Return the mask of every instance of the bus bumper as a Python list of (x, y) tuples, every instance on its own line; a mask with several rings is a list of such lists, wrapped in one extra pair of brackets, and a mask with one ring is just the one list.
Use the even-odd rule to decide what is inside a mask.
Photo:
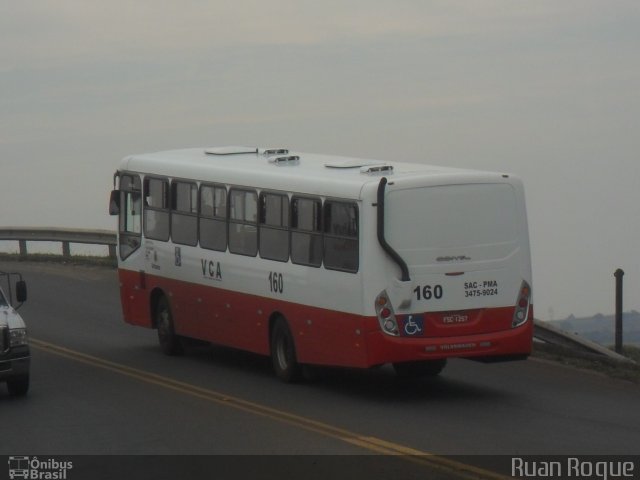
[(30, 355), (28, 347), (20, 347), (1, 355), (0, 356), (0, 382), (16, 377), (28, 375), (30, 366)]
[(367, 362), (370, 367), (387, 363), (406, 362), (424, 360), (433, 360), (447, 358), (466, 358), (490, 362), (503, 361), (526, 358), (531, 353), (533, 338), (533, 322), (530, 318), (524, 325), (511, 329), (498, 332), (460, 336), (432, 338), (416, 338), (396, 337), (388, 335), (379, 330), (369, 334), (367, 340)]

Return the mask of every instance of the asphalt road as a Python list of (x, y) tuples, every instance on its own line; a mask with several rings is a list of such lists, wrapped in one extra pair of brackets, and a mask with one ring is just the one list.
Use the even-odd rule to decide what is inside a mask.
[(312, 381), (294, 385), (281, 384), (273, 375), (267, 358), (219, 347), (193, 346), (184, 357), (166, 357), (160, 352), (154, 331), (126, 325), (121, 318), (116, 272), (112, 269), (49, 264), (0, 262), (0, 270), (22, 272), (29, 286), (29, 300), (20, 311), (29, 326), (33, 353), (31, 390), (25, 399), (12, 399), (0, 385), (0, 423), (3, 431), (0, 454), (13, 455), (17, 452), (46, 452), (50, 454), (156, 454), (357, 455), (381, 453), (456, 455), (637, 455), (640, 442), (640, 387), (630, 383), (537, 360), (490, 365), (461, 360), (452, 360), (439, 378), (419, 381), (400, 381), (390, 368), (363, 371), (322, 369)]

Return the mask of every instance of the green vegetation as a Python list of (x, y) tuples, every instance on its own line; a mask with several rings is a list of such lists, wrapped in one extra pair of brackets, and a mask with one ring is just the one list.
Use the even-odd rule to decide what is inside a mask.
[(624, 348), (624, 355), (637, 363), (630, 363), (621, 362), (595, 354), (582, 353), (566, 347), (536, 342), (534, 345), (534, 351), (533, 356), (580, 369), (594, 371), (615, 378), (631, 381), (635, 383), (640, 383), (640, 348), (636, 347), (628, 346)]
[(635, 361), (640, 364), (640, 348), (635, 346), (626, 346), (624, 347), (623, 348), (623, 355)]

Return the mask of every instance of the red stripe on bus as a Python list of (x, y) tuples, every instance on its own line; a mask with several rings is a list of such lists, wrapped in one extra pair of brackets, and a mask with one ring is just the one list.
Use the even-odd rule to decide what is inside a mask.
[[(295, 338), (297, 358), (302, 363), (365, 368), (385, 363), (451, 357), (472, 357), (496, 355), (527, 355), (531, 352), (533, 321), (533, 313), (531, 308), (529, 320), (525, 325), (514, 329), (510, 327), (515, 307), (507, 307), (466, 311), (473, 318), (465, 325), (451, 325), (443, 323), (443, 316), (452, 312), (425, 313), (426, 337), (393, 337), (382, 333), (376, 317), (348, 313), (207, 286), (119, 268), (121, 298), (124, 318), (127, 323), (152, 328), (152, 295), (158, 292), (168, 297), (177, 334), (266, 355), (270, 355), (269, 336), (270, 321), (277, 315), (285, 317)], [(477, 333), (479, 321), (486, 324), (492, 332)]]

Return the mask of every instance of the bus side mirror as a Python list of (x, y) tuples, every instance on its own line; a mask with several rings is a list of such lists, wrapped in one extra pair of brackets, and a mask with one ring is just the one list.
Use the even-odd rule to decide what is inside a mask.
[(22, 303), (26, 301), (27, 299), (27, 285), (25, 281), (23, 280), (19, 280), (21, 281), (16, 282), (16, 298), (17, 302)]
[(109, 214), (112, 215), (119, 215), (120, 211), (120, 191), (118, 190), (112, 190), (111, 192), (109, 204)]

